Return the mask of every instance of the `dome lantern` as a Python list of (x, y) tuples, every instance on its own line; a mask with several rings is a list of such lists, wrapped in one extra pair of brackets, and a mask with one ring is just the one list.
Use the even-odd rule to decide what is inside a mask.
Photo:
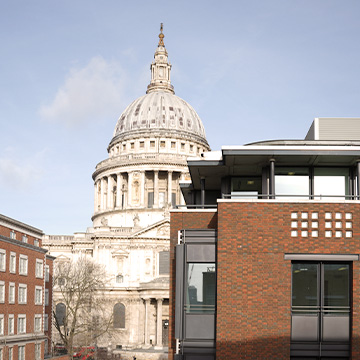
[(161, 22), (158, 46), (154, 55), (154, 60), (150, 66), (151, 74), (151, 81), (147, 88), (146, 94), (156, 91), (162, 91), (169, 92), (173, 94), (175, 93), (170, 81), (170, 77), (171, 65), (168, 61), (168, 54), (164, 44), (163, 24)]

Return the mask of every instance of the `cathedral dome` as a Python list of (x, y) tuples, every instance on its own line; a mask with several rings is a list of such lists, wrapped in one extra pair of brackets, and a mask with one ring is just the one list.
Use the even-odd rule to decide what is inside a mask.
[(164, 36), (161, 27), (161, 32), (159, 36), (159, 43), (154, 56), (154, 60), (150, 67), (151, 73), (151, 81), (147, 88), (146, 95), (140, 97), (131, 103), (121, 115), (116, 124), (112, 139), (109, 145), (109, 149), (117, 143), (128, 140), (140, 137), (155, 136), (164, 136), (178, 138), (186, 138), (204, 146), (205, 148), (209, 149), (203, 124), (193, 107), (174, 93), (174, 89), (170, 81), (170, 75), (171, 65), (168, 61), (168, 54), (163, 41)]
[(113, 136), (112, 142), (131, 137), (151, 131), (165, 131), (168, 133), (182, 132), (198, 138), (197, 141), (206, 142), (206, 137), (204, 127), (198, 115), (191, 105), (179, 97), (171, 93), (159, 90), (151, 92), (137, 99), (130, 104), (122, 114), (117, 122)]

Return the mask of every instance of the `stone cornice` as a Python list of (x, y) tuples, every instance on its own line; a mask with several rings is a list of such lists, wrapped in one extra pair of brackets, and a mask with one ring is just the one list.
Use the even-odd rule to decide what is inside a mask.
[(0, 214), (0, 225), (13, 229), (34, 237), (41, 239), (44, 234), (42, 230), (39, 229), (21, 222), (16, 220)]

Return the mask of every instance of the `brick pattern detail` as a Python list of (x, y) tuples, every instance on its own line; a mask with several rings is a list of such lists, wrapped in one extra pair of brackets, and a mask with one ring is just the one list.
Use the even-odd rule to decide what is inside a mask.
[[(360, 229), (358, 221), (360, 213), (360, 203), (341, 203), (311, 202), (307, 203), (275, 202), (219, 202), (218, 207), (218, 246), (217, 289), (216, 360), (261, 359), (290, 359), (291, 303), (291, 261), (284, 260), (284, 253), (335, 254), (360, 254)], [(177, 241), (177, 231), (184, 228), (206, 228), (216, 226), (216, 213), (211, 220), (208, 213), (171, 213), (171, 270), (170, 321), (173, 320), (174, 278), (174, 246)], [(360, 262), (356, 260), (353, 264), (352, 305), (352, 359), (360, 359)], [(301, 222), (301, 213), (309, 213), (307, 221), (312, 222), (311, 213), (318, 213), (318, 237), (291, 237), (291, 215), (294, 211), (298, 213)], [(345, 237), (345, 230), (342, 237), (325, 238), (325, 214), (330, 212), (334, 215), (342, 212), (343, 231), (345, 227), (345, 214), (352, 214), (352, 237)], [(169, 359), (173, 359), (172, 355), (175, 347), (173, 325), (171, 321), (170, 338)]]

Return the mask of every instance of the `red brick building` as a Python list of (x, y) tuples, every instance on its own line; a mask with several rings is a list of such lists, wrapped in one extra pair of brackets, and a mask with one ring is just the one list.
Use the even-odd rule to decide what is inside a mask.
[(36, 228), (0, 214), (0, 360), (32, 360), (43, 359), (46, 355), (51, 353), (52, 287), (53, 257), (46, 255), (47, 251), (41, 247), (43, 232)]
[(188, 161), (192, 183), (182, 185), (187, 207), (171, 211), (171, 253), (170, 332), (169, 359), (199, 360), (228, 359), (360, 359), (360, 221), (360, 140), (343, 141), (343, 124), (339, 120), (335, 139), (310, 137), (303, 141), (272, 141), (232, 147), (223, 147), (221, 152), (207, 153), (201, 158)]

